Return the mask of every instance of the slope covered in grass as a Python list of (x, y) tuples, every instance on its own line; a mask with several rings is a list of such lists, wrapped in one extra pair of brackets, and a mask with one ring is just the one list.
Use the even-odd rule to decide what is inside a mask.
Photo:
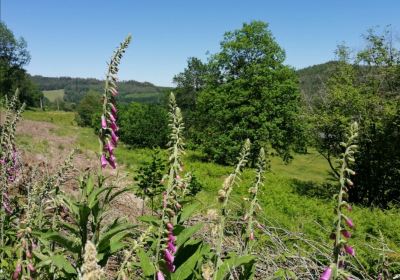
[[(282, 227), (294, 232), (300, 232), (309, 238), (325, 243), (329, 246), (331, 242), (328, 238), (332, 227), (334, 203), (332, 197), (336, 191), (336, 182), (329, 179), (329, 168), (325, 160), (312, 149), (306, 154), (296, 154), (291, 164), (284, 164), (280, 158), (276, 157), (271, 159), (272, 170), (267, 175), (265, 185), (262, 189), (259, 198), (262, 209), (259, 214), (264, 222), (277, 227)], [(381, 231), (393, 252), (389, 253), (393, 260), (400, 260), (400, 212), (397, 208), (386, 211), (378, 209), (355, 206), (350, 214), (356, 226), (351, 241), (357, 249), (357, 257), (359, 262), (369, 269), (371, 265), (378, 262), (381, 245), (378, 239)], [(204, 189), (194, 198), (202, 203), (204, 212), (205, 210), (218, 207), (216, 195), (225, 177), (233, 171), (233, 167), (204, 162), (201, 153), (194, 151), (188, 151), (184, 159), (185, 171), (193, 172)], [(98, 140), (92, 129), (76, 127), (73, 113), (59, 112), (37, 112), (29, 111), (24, 113), (24, 119), (49, 122), (55, 125), (54, 134), (67, 138), (76, 137), (76, 145), (80, 150), (96, 152), (98, 148)], [(116, 150), (116, 155), (118, 162), (123, 169), (130, 172), (133, 177), (136, 170), (150, 160), (151, 150), (147, 149), (130, 149), (122, 144)], [(242, 197), (247, 195), (247, 189), (251, 184), (254, 177), (254, 170), (248, 168), (243, 173), (240, 186), (235, 186), (233, 204), (240, 206), (243, 202)], [(18, 142), (22, 143), (29, 143), (29, 135), (24, 134)], [(27, 150), (32, 147), (26, 145)]]

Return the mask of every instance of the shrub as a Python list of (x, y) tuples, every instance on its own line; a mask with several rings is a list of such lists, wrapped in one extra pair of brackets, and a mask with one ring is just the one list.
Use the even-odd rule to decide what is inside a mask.
[(80, 102), (77, 107), (76, 112), (77, 110), (76, 118), (77, 124), (81, 126), (91, 126), (93, 125), (93, 121), (94, 119), (98, 120), (97, 116), (98, 116), (101, 111), (101, 97), (99, 93), (94, 91), (89, 91), (85, 96)]
[(129, 105), (122, 107), (119, 113), (120, 137), (123, 142), (134, 147), (157, 147), (155, 146), (163, 147), (167, 144), (168, 124), (167, 112), (161, 105), (148, 104), (132, 103)]

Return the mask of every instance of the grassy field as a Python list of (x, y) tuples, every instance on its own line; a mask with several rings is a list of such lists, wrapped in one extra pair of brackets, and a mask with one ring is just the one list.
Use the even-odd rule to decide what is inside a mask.
[[(280, 158), (275, 157), (271, 159), (272, 171), (267, 175), (265, 185), (261, 191), (259, 198), (262, 209), (260, 214), (265, 223), (285, 228), (294, 232), (301, 232), (313, 239), (328, 243), (328, 237), (332, 227), (334, 203), (331, 196), (336, 192), (336, 184), (329, 179), (329, 168), (325, 160), (311, 149), (307, 154), (296, 154), (292, 162), (288, 165), (284, 164)], [(349, 214), (353, 219), (356, 226), (351, 242), (357, 247), (357, 257), (360, 263), (365, 265), (375, 263), (379, 257), (379, 250), (374, 248), (382, 248), (377, 239), (381, 230), (390, 248), (394, 250), (391, 256), (400, 261), (400, 211), (394, 208), (390, 210), (384, 211), (377, 209), (354, 206), (353, 212)], [(218, 208), (216, 194), (226, 176), (233, 171), (233, 167), (219, 165), (202, 161), (202, 154), (196, 151), (188, 151), (184, 158), (185, 170), (193, 172), (204, 189), (194, 198), (202, 203), (203, 209)], [(78, 135), (78, 149), (97, 151), (98, 147), (97, 137), (91, 128), (80, 128), (75, 125), (73, 113), (57, 112), (35, 112), (29, 111), (24, 113), (24, 118), (33, 120), (50, 122), (58, 126), (54, 133), (67, 137), (71, 135)], [(151, 151), (147, 149), (130, 149), (122, 144), (116, 149), (116, 156), (120, 165), (127, 170), (134, 174), (136, 170), (150, 159)], [(241, 184), (234, 190), (233, 204), (239, 205), (243, 202), (242, 197), (247, 195), (247, 190), (254, 178), (254, 170), (249, 168), (244, 171)], [(28, 135), (18, 141), (28, 141)]]
[(58, 90), (53, 90), (43, 91), (44, 96), (51, 102), (53, 103), (57, 101), (55, 100), (63, 100), (64, 94), (64, 89), (60, 89)]

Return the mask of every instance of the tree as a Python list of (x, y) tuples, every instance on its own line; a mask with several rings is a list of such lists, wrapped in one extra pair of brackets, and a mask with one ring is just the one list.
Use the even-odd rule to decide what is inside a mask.
[[(196, 124), (197, 135), (205, 152), (211, 160), (223, 163), (233, 163), (240, 149), (240, 144), (247, 138), (251, 139), (255, 152), (260, 146), (271, 145), (287, 162), (291, 157), (291, 149), (300, 137), (302, 129), (299, 123), (298, 113), (299, 109), (299, 92), (297, 78), (293, 69), (283, 64), (285, 59), (285, 52), (276, 42), (266, 23), (258, 21), (254, 21), (248, 24), (244, 23), (241, 29), (225, 33), (220, 52), (212, 56), (209, 63), (205, 86), (198, 96), (196, 114), (198, 120)], [(252, 158), (256, 158), (256, 153), (252, 152)]]
[(178, 104), (182, 111), (185, 122), (186, 129), (185, 133), (189, 139), (194, 140), (193, 125), (195, 121), (196, 99), (200, 91), (204, 88), (205, 84), (205, 80), (207, 72), (207, 64), (203, 63), (200, 59), (194, 57), (190, 57), (187, 61), (187, 66), (182, 73), (180, 73), (174, 76), (173, 81), (176, 85), (175, 93)]
[[(97, 116), (101, 113), (102, 107), (101, 101), (101, 97), (100, 93), (97, 92), (92, 90), (89, 90), (89, 91), (85, 96), (80, 102), (77, 107), (76, 122), (77, 120), (78, 125), (83, 126), (92, 126), (94, 125), (93, 121), (99, 122)], [(97, 122), (95, 126), (96, 128), (97, 126)]]
[(142, 211), (142, 215), (144, 215), (145, 209), (145, 205), (146, 199), (151, 199), (151, 204), (152, 214), (154, 211), (154, 198), (160, 194), (165, 188), (162, 181), (165, 169), (165, 165), (163, 161), (160, 156), (160, 150), (155, 150), (152, 154), (152, 160), (143, 166), (138, 169), (138, 175), (134, 178), (138, 183), (138, 188), (135, 194), (139, 197), (143, 199)]
[(389, 102), (380, 100), (379, 105), (385, 109), (378, 119), (374, 118), (364, 123), (361, 133), (361, 137), (359, 141), (359, 153), (355, 154), (357, 158), (354, 170), (357, 174), (354, 178), (355, 187), (350, 189), (349, 195), (351, 201), (370, 206), (377, 206), (385, 209), (391, 205), (398, 205), (400, 201), (400, 135), (400, 101)]
[(359, 123), (365, 115), (365, 100), (362, 96), (359, 89), (355, 84), (356, 76), (354, 66), (349, 63), (350, 53), (349, 48), (343, 44), (338, 46), (336, 51), (337, 61), (332, 75), (328, 80), (326, 86), (326, 93), (324, 98), (315, 106), (312, 118), (314, 124), (313, 133), (314, 144), (320, 154), (326, 158), (331, 168), (331, 172), (335, 172), (334, 160), (339, 156), (342, 151), (340, 143), (344, 141), (345, 137), (345, 133), (350, 122), (357, 120)]
[(168, 130), (168, 115), (166, 109), (160, 105), (148, 104), (132, 103), (126, 106), (122, 106), (118, 115), (120, 127), (120, 131), (119, 131), (121, 140), (125, 143), (137, 147), (163, 147), (167, 144)]
[(398, 51), (388, 38), (387, 33), (379, 35), (370, 30), (365, 37), (366, 42), (365, 47), (357, 53), (354, 61), (350, 61), (349, 48), (342, 46), (338, 46), (336, 66), (331, 78), (327, 81), (325, 98), (315, 106), (313, 115), (314, 133), (315, 144), (318, 150), (328, 161), (334, 172), (334, 161), (344, 150), (339, 143), (344, 142), (346, 128), (352, 121), (357, 120), (360, 125), (360, 130), (358, 140), (359, 147), (354, 168), (357, 174), (354, 178), (354, 187), (349, 189), (349, 200), (355, 202), (370, 206), (388, 207), (392, 203), (400, 202), (400, 193), (398, 189), (400, 182), (400, 146), (396, 144), (400, 142), (400, 122), (399, 118), (400, 104), (395, 93), (400, 91), (400, 76), (393, 75), (399, 67)]
[(19, 88), (21, 93), (19, 97), (20, 101), (25, 102), (29, 106), (38, 106), (40, 98), (44, 97), (43, 95), (32, 82), (23, 67), (29, 63), (30, 57), (27, 47), (26, 41), (22, 38), (16, 39), (12, 32), (4, 23), (0, 22), (0, 96), (4, 97), (5, 95), (10, 96), (15, 92), (16, 88)]

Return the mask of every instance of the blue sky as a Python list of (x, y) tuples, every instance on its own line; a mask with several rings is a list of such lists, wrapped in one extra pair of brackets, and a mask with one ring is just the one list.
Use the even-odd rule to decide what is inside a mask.
[(28, 73), (49, 76), (63, 76), (103, 78), (108, 60), (113, 50), (128, 33), (132, 33), (133, 41), (121, 65), (120, 78), (151, 82), (159, 85), (172, 86), (172, 77), (184, 69), (188, 57), (193, 56), (205, 59), (207, 51), (213, 53), (217, 52), (224, 32), (240, 28), (243, 22), (254, 20), (262, 20), (268, 22), (271, 30), (279, 44), (286, 50), (287, 57), (286, 64), (299, 68), (324, 62), (333, 58), (334, 47), (343, 41), (356, 50), (362, 46), (361, 34), (369, 28), (378, 25), (383, 26), (391, 24), (396, 35), (400, 33), (400, 0), (282, 0), (278, 1), (258, 0), (201, 0), (195, 1), (185, 0), (61, 0), (0, 0), (2, 4), (2, 19), (17, 36), (22, 36), (27, 40), (32, 59), (27, 67)]

